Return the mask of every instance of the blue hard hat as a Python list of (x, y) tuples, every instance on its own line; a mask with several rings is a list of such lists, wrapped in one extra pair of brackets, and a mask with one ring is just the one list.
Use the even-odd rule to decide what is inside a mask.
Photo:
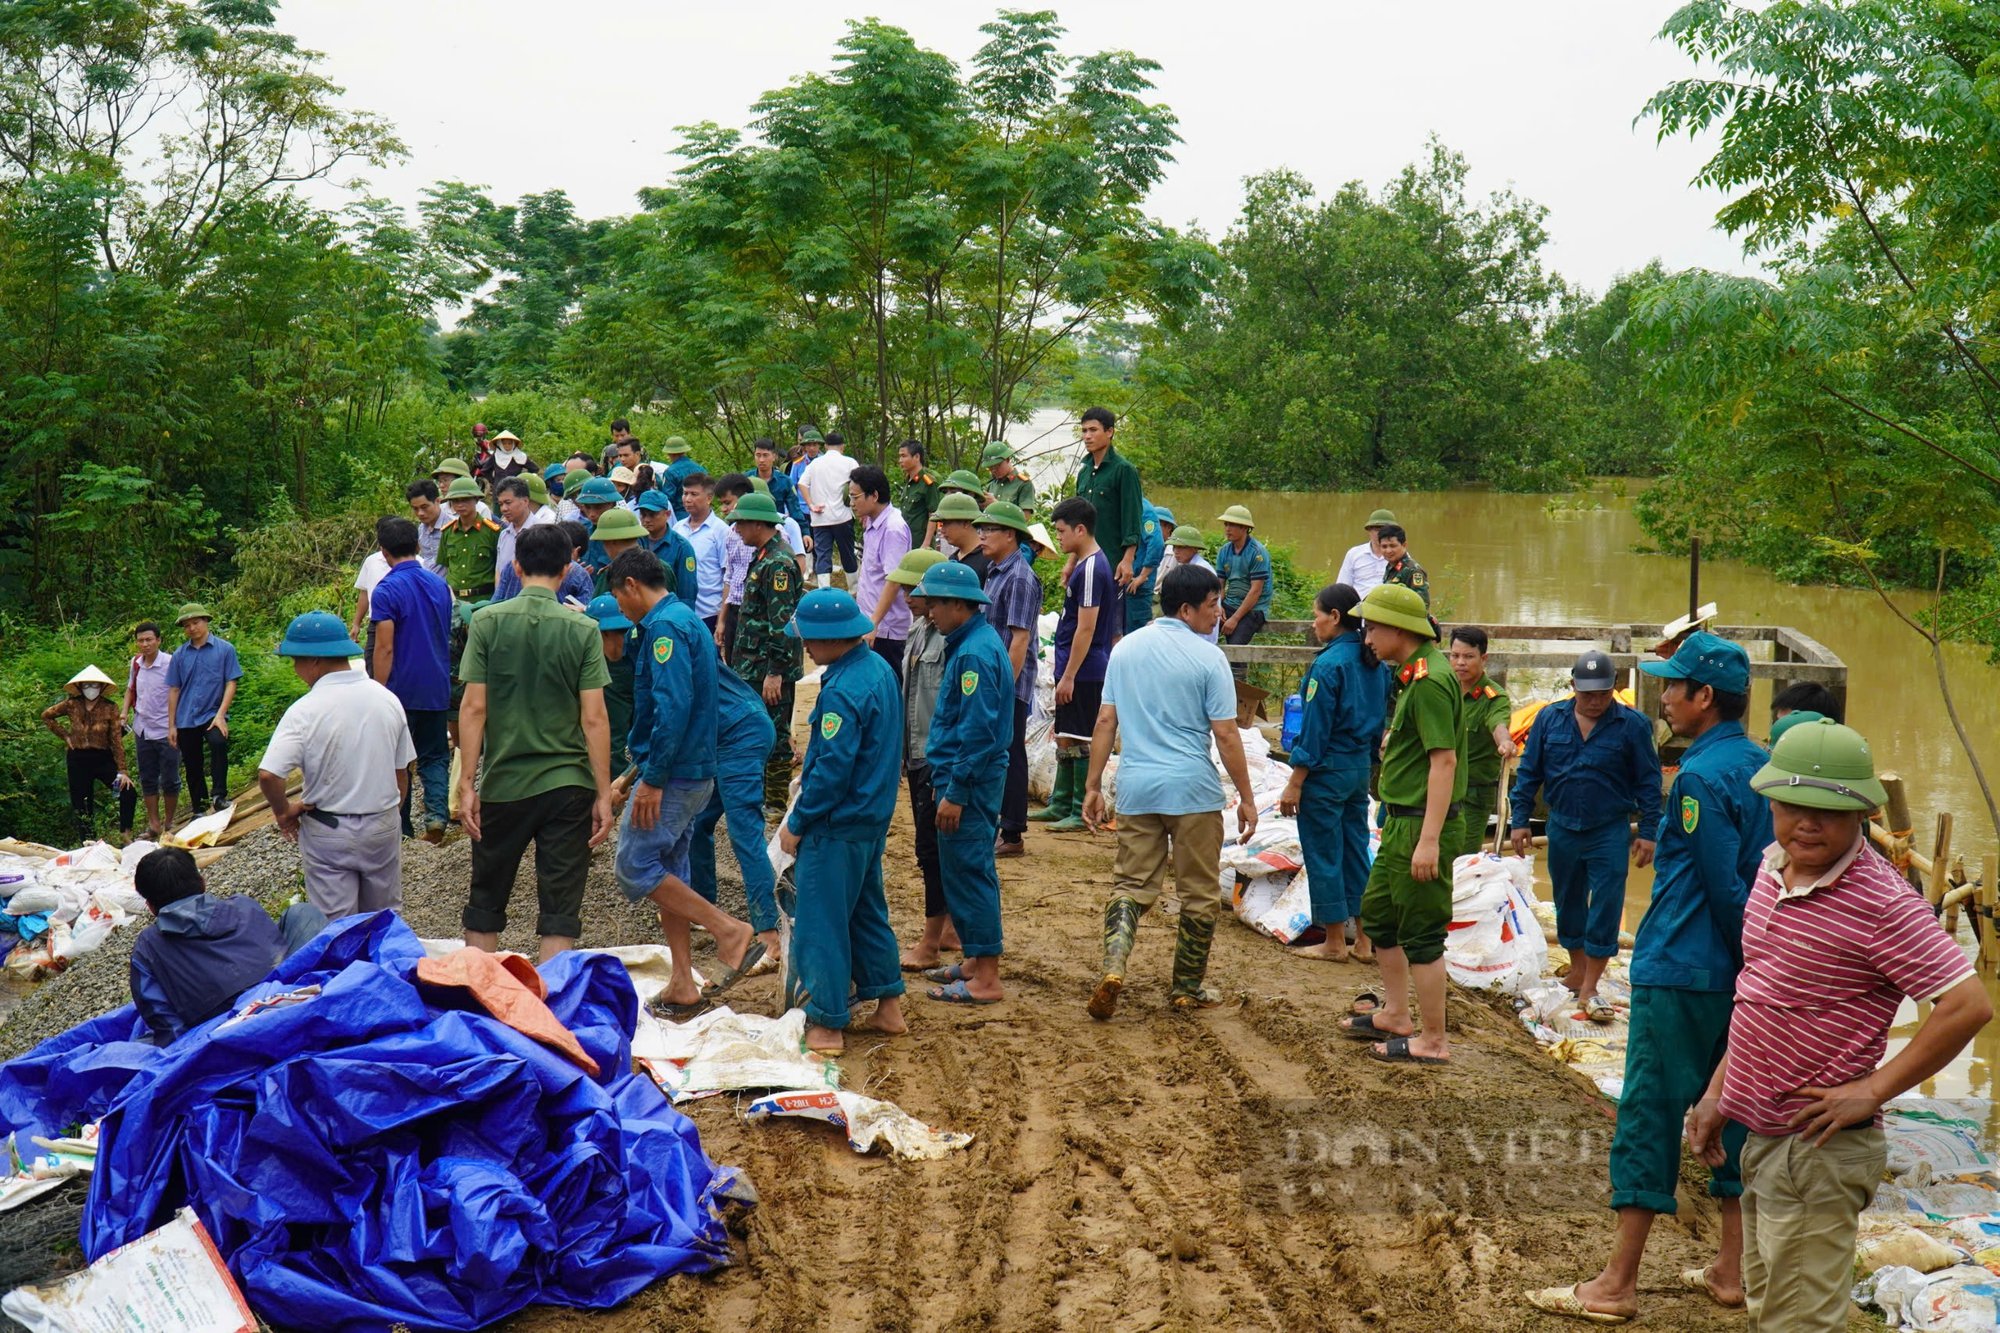
[(955, 599), (983, 605), (990, 603), (991, 599), (981, 588), (978, 574), (969, 565), (956, 561), (947, 561), (933, 566), (925, 575), (915, 591), (919, 595), (929, 598)]
[(809, 640), (859, 638), (875, 632), (875, 626), (869, 617), (862, 613), (852, 596), (843, 590), (827, 588), (808, 592), (798, 604), (794, 617), (786, 626), (786, 633), (793, 637)]
[(636, 509), (642, 512), (654, 512), (671, 511), (672, 503), (665, 493), (657, 489), (649, 489), (640, 495), (634, 502)]
[(578, 504), (617, 504), (621, 498), (613, 483), (602, 477), (593, 477), (580, 488), (574, 499)]
[(1720, 693), (1747, 694), (1749, 690), (1750, 662), (1746, 651), (1739, 645), (1707, 631), (1698, 630), (1686, 636), (1669, 660), (1641, 662), (1641, 670), (1650, 675), (1665, 679), (1681, 679), (1708, 686)]
[(630, 630), (634, 626), (623, 614), (615, 596), (607, 593), (594, 597), (586, 608), (586, 613), (597, 622), (600, 631)]
[(288, 657), (349, 658), (362, 656), (362, 649), (350, 636), (345, 623), (339, 616), (323, 611), (314, 611), (298, 615), (289, 623), (284, 638), (276, 650), (277, 655)]

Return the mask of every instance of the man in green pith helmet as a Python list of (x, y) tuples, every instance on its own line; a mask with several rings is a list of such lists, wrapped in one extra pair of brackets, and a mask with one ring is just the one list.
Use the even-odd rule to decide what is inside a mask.
[(1466, 791), (1462, 690), (1438, 644), (1424, 601), (1408, 588), (1386, 583), (1372, 590), (1358, 606), (1367, 646), (1381, 660), (1397, 667), (1395, 678), (1401, 688), (1391, 709), (1378, 793), (1386, 816), (1380, 844), (1360, 905), (1361, 929), (1374, 944), (1384, 983), (1379, 1005), (1339, 1020), (1342, 1034), (1357, 1039), (1385, 1038), (1369, 1047), (1373, 1058), (1392, 1063), (1439, 1065), (1450, 1063), (1445, 1022), (1447, 985), (1443, 956), (1453, 897), (1449, 853), (1463, 839), (1460, 806)]
[(986, 445), (981, 462), (989, 474), (987, 494), (990, 499), (1013, 503), (1030, 519), (1036, 510), (1036, 492), (1033, 484), (1016, 464), (1014, 448), (1004, 441), (995, 441)]
[(670, 460), (665, 469), (657, 473), (656, 487), (667, 495), (677, 520), (687, 518), (687, 510), (682, 490), (684, 482), (691, 476), (705, 472), (703, 466), (692, 459), (687, 441), (678, 435), (667, 438), (662, 449)]
[(440, 532), (438, 548), (439, 568), (457, 601), (476, 602), (486, 600), (493, 592), (500, 525), (478, 515), (480, 488), (470, 477), (460, 477), (452, 481), (445, 498), (454, 518)]
[(970, 497), (982, 510), (988, 500), (985, 487), (974, 473), (967, 469), (955, 469), (937, 484), (940, 498), (953, 494), (961, 494)]
[(766, 772), (766, 801), (782, 809), (787, 800), (793, 754), (791, 743), (791, 717), (796, 683), (802, 676), (802, 642), (786, 633), (803, 593), (803, 578), (780, 529), (781, 515), (769, 495), (756, 492), (738, 498), (728, 518), (736, 537), (757, 552), (746, 574), (743, 599), (738, 612), (733, 653), (733, 669), (764, 699), (776, 732)]

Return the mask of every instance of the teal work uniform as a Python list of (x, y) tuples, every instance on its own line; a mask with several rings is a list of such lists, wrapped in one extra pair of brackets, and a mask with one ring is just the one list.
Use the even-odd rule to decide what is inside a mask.
[(640, 546), (654, 554), (663, 564), (673, 585), (676, 597), (692, 609), (697, 607), (698, 582), (696, 554), (687, 538), (670, 526), (658, 539), (647, 537), (640, 539)]
[[(1449, 856), (1462, 836), (1458, 805), (1464, 794), (1462, 692), (1446, 658), (1434, 642), (1426, 642), (1394, 676), (1402, 686), (1393, 703), (1380, 775), (1380, 796), (1386, 816), (1378, 852), (1364, 891), (1359, 913), (1362, 929), (1377, 946), (1402, 949), (1413, 966), (1441, 960), (1451, 915), (1453, 890)], [(1439, 862), (1437, 878), (1419, 882), (1412, 873), (1412, 857), (1420, 841), (1428, 798), (1430, 754), (1446, 749), (1458, 756), (1449, 813), (1438, 833)]]
[(1314, 660), (1302, 689), (1304, 707), (1299, 735), (1287, 758), (1293, 767), (1306, 773), (1299, 801), (1298, 817), (1313, 923), (1333, 931), (1359, 915), (1361, 897), (1369, 875), (1367, 815), (1371, 762), (1385, 725), (1388, 666), (1368, 663), (1359, 632), (1346, 632), (1327, 644)]
[[(676, 519), (684, 519), (686, 515), (682, 492), (686, 478), (706, 470), (688, 455), (680, 455), (663, 470), (655, 469), (656, 487), (666, 495), (672, 507)], [(689, 602), (691, 609), (695, 603)]]
[[(1763, 851), (1774, 839), (1768, 800), (1753, 793), (1748, 782), (1768, 757), (1737, 722), (1721, 722), (1702, 734), (1685, 751), (1659, 821), (1652, 900), (1637, 933), (1630, 973), (1633, 986), (1625, 1085), (1609, 1160), (1612, 1208), (1639, 1207), (1656, 1212), (1675, 1213), (1682, 1117), (1701, 1096), (1725, 1052), (1741, 951), (1743, 912)], [(1711, 1171), (1709, 1194), (1718, 1197), (1741, 1197), (1739, 1155), (1747, 1130), (1735, 1121), (1724, 1129), (1725, 1162)]]
[(1140, 588), (1124, 592), (1124, 632), (1130, 633), (1150, 622), (1153, 615), (1153, 599), (1159, 566), (1165, 554), (1165, 545), (1158, 518), (1158, 511), (1150, 502), (1142, 500), (1141, 540), (1133, 559), (1132, 574), (1142, 579)]
[(900, 689), (890, 665), (866, 643), (859, 643), (825, 669), (813, 711), (798, 797), (786, 825), (801, 840), (795, 869), (796, 917), (787, 990), (814, 1025), (839, 1030), (850, 1020), (850, 1003), (902, 995), (900, 953), (889, 921), (881, 865), (898, 792), (903, 723)]
[(997, 631), (984, 617), (974, 617), (946, 636), (946, 661), (925, 751), (937, 802), (960, 805), (962, 814), (956, 831), (937, 830), (945, 902), (967, 958), (996, 957), (1003, 949), (995, 844), (1013, 734), (1014, 682), (1011, 661)]
[(716, 749), (716, 781), (712, 799), (696, 820), (690, 855), (692, 888), (713, 904), (717, 899), (714, 829), (725, 819), (745, 891), (752, 926), (761, 933), (778, 929), (779, 921), (775, 895), (776, 879), (768, 854), (764, 810), (764, 767), (774, 739), (774, 726), (760, 696), (729, 669), (717, 670)]
[(1225, 615), (1233, 615), (1248, 597), (1250, 583), (1261, 581), (1262, 585), (1257, 602), (1248, 611), (1267, 618), (1274, 594), (1274, 583), (1268, 551), (1254, 536), (1249, 536), (1240, 550), (1225, 539), (1214, 559), (1215, 570), (1224, 583), (1222, 603)]

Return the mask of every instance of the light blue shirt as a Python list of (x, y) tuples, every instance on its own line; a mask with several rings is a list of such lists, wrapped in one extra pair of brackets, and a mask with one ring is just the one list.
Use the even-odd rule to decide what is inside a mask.
[(1222, 782), (1210, 754), (1213, 722), (1234, 720), (1237, 711), (1234, 683), (1226, 658), (1218, 647), (1201, 639), (1180, 619), (1162, 617), (1123, 637), (1112, 650), (1101, 701), (1117, 708), (1121, 746), (1115, 788), (1120, 813), (1180, 815), (1223, 809)]
[(728, 524), (711, 512), (706, 522), (697, 527), (684, 518), (673, 523), (673, 529), (685, 537), (694, 550), (697, 562), (698, 593), (695, 610), (703, 619), (718, 614), (722, 605), (729, 546), (733, 538)]

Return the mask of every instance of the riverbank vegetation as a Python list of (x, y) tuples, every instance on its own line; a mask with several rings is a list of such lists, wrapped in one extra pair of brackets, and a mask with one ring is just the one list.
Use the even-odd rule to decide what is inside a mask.
[(1656, 476), (1643, 512), (1659, 548), (1742, 555), (1792, 577), (1879, 583), (1925, 633), (2000, 641), (2000, 585), (1989, 540), (2000, 478), (2000, 374), (1992, 355), (2000, 17), (1943, 0), (1825, 0), (1756, 7), (1697, 0), (1664, 30), (1705, 68), (1646, 108), (1661, 132), (1724, 131), (1704, 180), (1731, 196), (1720, 220), (1768, 263), (1760, 277), (1667, 272), (1644, 256), (1604, 293), (1583, 291), (1547, 266), (1544, 209), (1512, 191), (1479, 197), (1465, 159), (1439, 142), (1385, 184), (1318, 184), (1281, 169), (1248, 180), (1238, 221), (1217, 239), (1168, 227), (1145, 211), (1179, 138), (1141, 54), (1071, 51), (1054, 13), (1001, 11), (962, 64), (875, 20), (852, 22), (823, 70), (801, 73), (734, 118), (660, 134), (680, 169), (635, 188), (629, 214), (584, 218), (560, 189), (503, 202), (471, 182), (439, 181), (409, 211), (343, 183), (403, 154), (393, 126), (350, 103), (264, 0), (58, 0), (0, 11), (0, 832), (29, 830), (60, 798), (37, 713), (72, 660), (121, 661), (130, 624), (194, 596), (221, 603), (224, 630), (255, 656), (291, 608), (345, 604), (373, 515), (400, 510), (402, 483), (467, 446), (475, 420), (516, 431), (539, 461), (602, 444), (610, 417), (628, 415), (646, 439), (686, 434), (710, 467), (745, 464), (751, 438), (838, 427), (866, 459), (916, 437), (946, 469), (1034, 407), (1109, 404), (1125, 419), (1119, 441), (1159, 483), (1305, 489), (1491, 487), (1563, 491), (1599, 474)]

